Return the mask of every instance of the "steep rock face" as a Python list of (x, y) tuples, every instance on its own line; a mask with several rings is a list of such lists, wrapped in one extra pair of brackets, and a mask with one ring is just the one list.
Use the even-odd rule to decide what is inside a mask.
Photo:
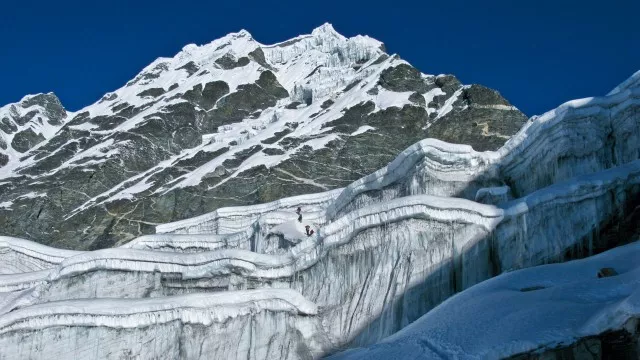
[(5, 127), (19, 133), (7, 141), (15, 152), (26, 151), (0, 174), (5, 181), (0, 182), (0, 229), (4, 235), (15, 235), (66, 248), (93, 249), (110, 247), (154, 231), (154, 225), (205, 214), (221, 207), (262, 203), (290, 196), (340, 188), (386, 164), (408, 145), (427, 137), (467, 143), (477, 150), (496, 149), (526, 121), (526, 117), (496, 92), (477, 85), (463, 86), (455, 77), (424, 75), (397, 56), (386, 54), (381, 43), (364, 35), (346, 39), (326, 23), (312, 32), (278, 44), (262, 45), (244, 30), (202, 46), (188, 45), (174, 57), (157, 59), (123, 87), (104, 96), (100, 101), (63, 118), (51, 99), (44, 106), (53, 124), (63, 125), (55, 134), (29, 129), (18, 131), (19, 120), (10, 120)]

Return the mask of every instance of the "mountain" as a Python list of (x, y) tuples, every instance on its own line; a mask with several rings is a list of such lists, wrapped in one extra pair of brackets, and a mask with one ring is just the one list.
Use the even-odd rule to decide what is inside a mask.
[(96, 249), (117, 246), (141, 235), (153, 233), (156, 225), (205, 214), (222, 207), (263, 203), (291, 196), (337, 189), (385, 165), (407, 146), (427, 137), (471, 145), (477, 151), (497, 149), (527, 121), (526, 117), (495, 91), (479, 85), (462, 85), (453, 75), (425, 75), (395, 55), (387, 54), (382, 43), (366, 36), (345, 38), (327, 23), (309, 33), (274, 45), (261, 45), (244, 29), (202, 46), (187, 45), (173, 58), (158, 58), (124, 86), (103, 96), (99, 101), (76, 112), (67, 114), (53, 94), (25, 98), (20, 104), (4, 107), (9, 114), (3, 142), (13, 144), (0, 171), (0, 228), (3, 234), (28, 238), (46, 244), (75, 249)]
[(519, 131), (495, 151), (475, 151), (471, 146), (427, 138), (410, 145), (384, 166), (348, 184), (345, 188), (288, 197), (256, 205), (225, 207), (191, 218), (158, 225), (154, 234), (141, 236), (119, 247), (92, 251), (62, 250), (19, 238), (0, 237), (0, 358), (54, 358), (309, 359), (331, 356), (340, 359), (475, 358), (547, 359), (638, 358), (640, 312), (637, 243), (640, 233), (640, 83), (630, 79), (605, 96), (571, 101), (526, 122)]

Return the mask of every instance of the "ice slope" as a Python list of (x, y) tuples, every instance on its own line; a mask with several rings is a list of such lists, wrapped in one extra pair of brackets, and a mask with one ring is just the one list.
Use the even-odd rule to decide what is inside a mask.
[(121, 248), (175, 252), (201, 252), (227, 248), (234, 249), (251, 249), (252, 239), (254, 232), (254, 228), (248, 228), (247, 230), (235, 233), (225, 234), (163, 234), (145, 235), (135, 239), (121, 246)]
[[(356, 349), (331, 357), (335, 359), (496, 359), (530, 352), (540, 354), (555, 348), (571, 346), (583, 339), (597, 336), (609, 331), (628, 329), (633, 335), (640, 313), (640, 243), (636, 242), (586, 259), (535, 267), (505, 274), (472, 287), (449, 299), (398, 333), (371, 347)], [(619, 274), (612, 277), (598, 278), (597, 273), (604, 268), (613, 268)], [(599, 342), (591, 348), (592, 354), (599, 353)]]
[(575, 246), (589, 241), (593, 229), (611, 220), (628, 196), (637, 196), (640, 179), (640, 160), (626, 166), (549, 187), (498, 208), (462, 199), (421, 195), (401, 198), (354, 211), (320, 229), (317, 236), (305, 239), (282, 255), (260, 254), (244, 250), (217, 250), (210, 252), (190, 254), (121, 249), (100, 250), (70, 257), (52, 271), (47, 284), (39, 287), (34, 303), (76, 298), (99, 297), (158, 297), (189, 292), (205, 292), (252, 288), (289, 287), (297, 290), (324, 310), (319, 313), (325, 323), (325, 330), (334, 343), (367, 344), (392, 334), (453, 294), (501, 272), (560, 260)]

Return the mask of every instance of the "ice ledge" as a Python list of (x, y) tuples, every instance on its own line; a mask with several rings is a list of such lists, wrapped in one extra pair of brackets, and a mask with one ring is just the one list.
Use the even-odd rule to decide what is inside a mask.
[(88, 327), (101, 326), (115, 328), (131, 328), (148, 326), (178, 320), (185, 323), (209, 325), (215, 322), (222, 322), (226, 319), (262, 311), (286, 312), (302, 315), (316, 315), (318, 310), (317, 306), (303, 297), (299, 292), (289, 289), (263, 289), (207, 294), (194, 294), (170, 297), (138, 299), (111, 299), (67, 300), (35, 305), (13, 311), (0, 317), (0, 334), (12, 331), (38, 329), (56, 326), (83, 326)]

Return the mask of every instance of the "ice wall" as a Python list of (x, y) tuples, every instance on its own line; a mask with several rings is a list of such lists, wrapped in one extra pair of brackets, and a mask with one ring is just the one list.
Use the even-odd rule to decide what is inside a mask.
[(329, 204), (338, 196), (342, 189), (337, 189), (327, 192), (284, 198), (273, 202), (257, 205), (221, 208), (213, 212), (196, 217), (175, 222), (159, 225), (155, 228), (157, 233), (198, 234), (228, 234), (243, 231), (252, 226), (262, 215), (278, 211), (287, 212), (294, 215), (296, 209), (300, 207), (307, 213), (323, 212)]
[(58, 264), (66, 258), (82, 253), (83, 252), (52, 248), (44, 245), (22, 239), (4, 236), (0, 236), (0, 256), (2, 260), (0, 263), (0, 274), (12, 274), (35, 271), (50, 268)]
[[(249, 353), (251, 359), (296, 359), (317, 357), (327, 345), (318, 333), (320, 328), (315, 318), (308, 316), (316, 313), (316, 307), (292, 290), (265, 290), (216, 294), (201, 294), (160, 299), (130, 300), (115, 299), (64, 301), (34, 306), (6, 314), (0, 318), (0, 359), (28, 358), (33, 359), (117, 359), (128, 358), (147, 359), (170, 358), (193, 359), (246, 359)], [(301, 343), (307, 344), (304, 348), (299, 347)]]
[[(640, 353), (638, 348), (640, 309), (640, 282), (640, 243), (636, 242), (586, 259), (560, 264), (546, 265), (508, 273), (477, 285), (453, 297), (385, 341), (369, 347), (351, 350), (331, 357), (331, 359), (357, 360), (400, 359), (411, 358), (434, 359), (593, 359), (601, 358), (620, 359), (636, 359)], [(615, 269), (615, 276), (600, 278), (596, 275), (603, 268)]]

